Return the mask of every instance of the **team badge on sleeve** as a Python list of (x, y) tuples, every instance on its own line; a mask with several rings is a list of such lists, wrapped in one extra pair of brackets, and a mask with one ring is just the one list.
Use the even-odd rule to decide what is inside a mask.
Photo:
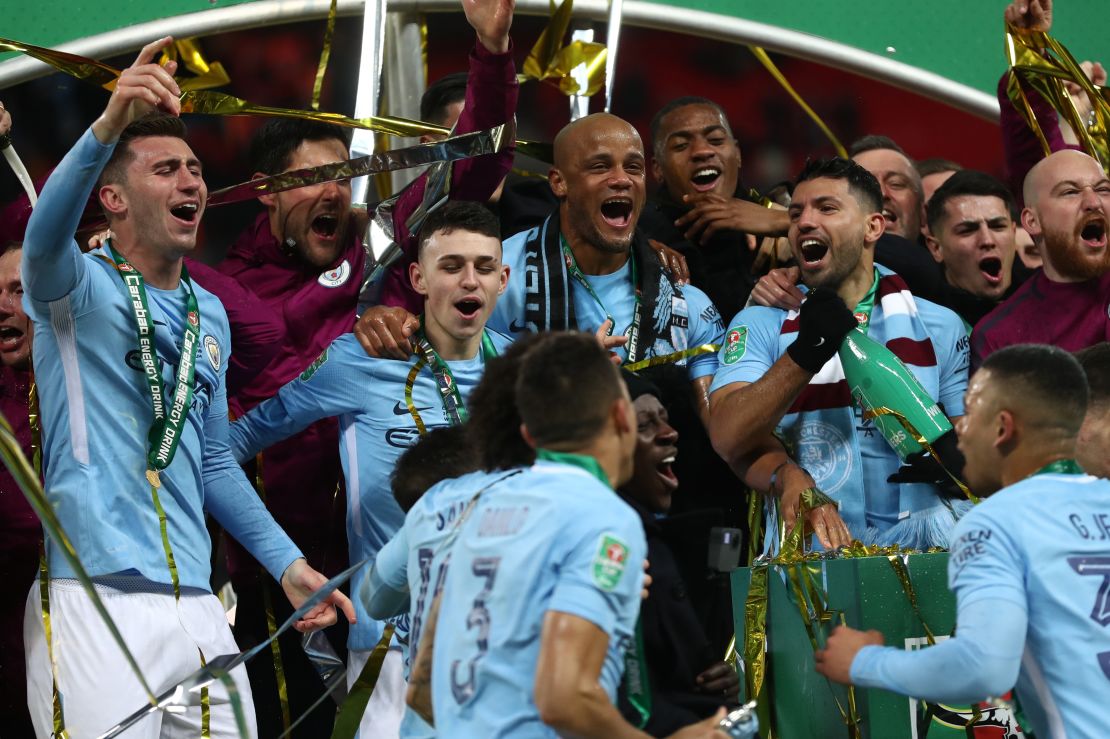
[(610, 591), (616, 587), (626, 567), (628, 552), (628, 547), (618, 538), (611, 534), (607, 533), (601, 536), (593, 564), (593, 577), (595, 584), (603, 590)]
[(221, 364), (221, 351), (217, 339), (210, 334), (205, 336), (204, 341), (204, 346), (207, 357), (214, 370), (219, 371)]
[(741, 325), (729, 329), (726, 337), (723, 361), (726, 364), (734, 364), (742, 358), (746, 350), (747, 332), (748, 330), (746, 326)]
[(302, 381), (308, 381), (322, 365), (327, 361), (330, 347), (328, 347), (306, 368), (299, 378)]

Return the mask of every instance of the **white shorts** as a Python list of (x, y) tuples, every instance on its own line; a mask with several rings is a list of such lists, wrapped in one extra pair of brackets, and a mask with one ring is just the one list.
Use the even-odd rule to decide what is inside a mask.
[[(65, 728), (72, 739), (98, 736), (148, 704), (147, 697), (131, 667), (79, 583), (72, 580), (54, 580), (50, 587), (50, 616), (59, 690), (62, 700)], [(170, 689), (199, 668), (201, 651), (206, 659), (239, 651), (218, 598), (209, 594), (183, 595), (177, 604), (172, 594), (123, 592), (99, 585), (96, 590), (156, 695)], [(52, 676), (43, 628), (39, 584), (36, 580), (29, 593), (24, 618), (28, 690), (28, 705), (37, 736), (44, 739), (52, 735)], [(183, 713), (153, 712), (122, 735), (130, 739), (200, 736), (201, 711), (199, 691), (191, 695), (191, 704)], [(225, 685), (218, 681), (209, 686), (211, 737), (230, 738), (240, 736)], [(239, 665), (232, 673), (250, 736), (256, 736), (254, 705), (245, 668)]]
[[(383, 662), (379, 678), (362, 717), (356, 739), (397, 739), (405, 707), (407, 684), (403, 676), (403, 660), (400, 645), (392, 645)], [(369, 650), (350, 650), (348, 655), (347, 678), (348, 691), (353, 686), (371, 654)]]

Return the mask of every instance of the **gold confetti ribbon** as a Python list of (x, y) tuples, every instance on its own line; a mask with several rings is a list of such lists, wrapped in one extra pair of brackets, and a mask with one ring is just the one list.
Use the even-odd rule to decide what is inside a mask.
[(108, 613), (94, 586), (90, 577), (78, 557), (70, 539), (63, 529), (51, 504), (46, 497), (42, 485), (23, 452), (6, 418), (0, 413), (0, 457), (40, 520), (46, 533), (53, 539), (62, 555), (66, 559), (97, 613), (105, 624), (112, 638), (118, 645), (128, 665), (133, 671), (152, 706), (157, 704), (154, 694), (131, 651), (124, 640), (117, 626)]
[[(1110, 89), (1092, 83), (1069, 51), (1058, 41), (1045, 32), (1020, 30), (1007, 26), (1005, 37), (1005, 51), (1011, 71), (1006, 94), (1040, 142), (1046, 156), (1052, 152), (1042, 129), (1019, 81), (1024, 82), (1043, 96), (1050, 105), (1073, 129), (1084, 151), (1098, 160), (1104, 168), (1110, 167)], [(1092, 105), (1090, 122), (1082, 120), (1074, 102), (1066, 89), (1065, 82), (1074, 82), (1086, 94)]]
[[(267, 634), (270, 641), (270, 647), (280, 710), (282, 718), (283, 730), (288, 731), (292, 722), (289, 702), (287, 681), (285, 676), (283, 660), (280, 644), (276, 638), (277, 624), (269, 584), (262, 581), (261, 586), (263, 601), (263, 605), (267, 626)], [(265, 506), (266, 496), (263, 475), (263, 455), (260, 451), (256, 456), (255, 490)]]
[[(52, 677), (52, 721), (54, 729), (52, 736), (58, 739), (68, 739), (69, 735), (65, 730), (64, 717), (57, 681), (57, 665), (54, 654), (50, 608), (49, 585), (49, 571), (45, 550), (45, 542), (40, 542), (39, 571), (39, 590), (41, 615)], [(37, 480), (42, 481), (40, 414), (37, 387), (32, 371), (27, 403), (28, 409), (28, 421), (31, 439), (32, 465)]]
[(420, 372), (426, 364), (425, 358), (421, 355), (411, 369), (407, 377), (404, 390), (405, 403), (417, 429), (420, 436), (422, 437), (426, 435), (427, 431), (413, 399), (413, 391), (416, 379)]
[[(265, 117), (282, 117), (310, 120), (353, 128), (360, 128), (403, 137), (417, 138), (426, 134), (450, 135), (450, 130), (444, 127), (397, 117), (375, 116), (358, 119), (335, 113), (292, 109), (254, 104), (226, 93), (209, 90), (183, 90), (181, 97), (182, 112), (212, 115), (255, 115)], [(83, 57), (0, 37), (0, 50), (24, 53), (48, 64), (57, 70), (73, 77), (112, 90), (121, 72), (111, 66)], [(543, 161), (553, 161), (551, 144), (519, 140), (515, 142), (516, 150)]]
[(974, 504), (979, 504), (979, 498), (973, 494), (964, 482), (945, 467), (936, 451), (927, 440), (912, 424), (905, 415), (898, 411), (887, 407), (879, 407), (863, 411), (863, 420), (869, 420), (888, 415), (893, 416), (920, 446), (929, 454), (956, 485), (961, 492)]
[(720, 346), (713, 344), (704, 344), (664, 355), (651, 357), (623, 366), (624, 369), (630, 372), (638, 372), (648, 368), (680, 361), (697, 356), (709, 353), (714, 353), (720, 351)]
[(193, 38), (176, 40), (162, 52), (159, 63), (164, 66), (169, 60), (180, 61), (182, 65), (196, 76), (188, 78), (176, 77), (179, 87), (183, 91), (208, 89), (222, 86), (230, 83), (230, 78), (220, 62), (209, 63), (205, 58), (197, 40)]
[(223, 205), (257, 197), (262, 194), (274, 193), (296, 188), (329, 182), (342, 181), (360, 176), (468, 158), (502, 150), (510, 139), (505, 134), (507, 125), (503, 124), (490, 129), (390, 151), (381, 151), (354, 159), (280, 173), (269, 177), (254, 179), (219, 190), (209, 195), (207, 206)]
[(352, 739), (358, 731), (361, 720), (367, 705), (374, 691), (395, 630), (395, 626), (391, 623), (386, 625), (382, 636), (371, 652), (364, 667), (356, 680), (335, 719), (331, 739)]
[[(531, 80), (547, 82), (559, 88), (564, 94), (592, 96), (604, 86), (607, 51), (605, 44), (577, 41), (563, 47), (562, 42), (569, 27), (573, 8), (573, 0), (565, 0), (556, 8), (551, 0), (551, 19), (524, 61), (518, 80), (522, 82)], [(581, 65), (585, 65), (587, 84), (584, 90), (571, 73)]]
[(848, 155), (847, 150), (831, 130), (793, 87), (762, 47), (754, 46), (749, 46), (750, 51), (772, 76), (820, 129), (833, 145), (840, 157), (847, 159)]
[(337, 11), (337, 0), (331, 0), (326, 26), (325, 33), (321, 55), (314, 81), (310, 106), (313, 111), (319, 110), (321, 91), (330, 56)]

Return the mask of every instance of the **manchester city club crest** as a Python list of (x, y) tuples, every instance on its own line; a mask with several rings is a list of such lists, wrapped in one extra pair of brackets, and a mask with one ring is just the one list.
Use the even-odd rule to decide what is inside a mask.
[(335, 268), (321, 273), (318, 278), (318, 283), (323, 286), (329, 288), (335, 288), (341, 286), (347, 282), (351, 273), (351, 268), (348, 260), (344, 259), (342, 263)]
[(844, 435), (832, 424), (818, 420), (810, 420), (802, 423), (798, 429), (796, 445), (798, 463), (810, 473), (821, 490), (828, 493), (836, 492), (845, 482), (853, 472), (853, 459), (850, 445)]
[(204, 344), (205, 352), (212, 367), (218, 372), (221, 365), (221, 353), (219, 344), (215, 337), (211, 335), (206, 335), (204, 339)]

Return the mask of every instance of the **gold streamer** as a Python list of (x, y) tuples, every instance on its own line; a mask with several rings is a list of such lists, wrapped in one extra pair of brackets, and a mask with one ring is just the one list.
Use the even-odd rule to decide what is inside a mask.
[(418, 432), (421, 437), (427, 434), (426, 428), (418, 411), (413, 400), (413, 390), (416, 379), (420, 371), (427, 363), (422, 355), (413, 366), (408, 374), (405, 385), (404, 394), (406, 405), (413, 419)]
[[(45, 541), (40, 543), (39, 580), (40, 605), (48, 658), (51, 667), (52, 681), (51, 695), (52, 701), (52, 721), (54, 729), (52, 736), (58, 739), (68, 739), (69, 734), (65, 731), (64, 716), (57, 682), (57, 667), (53, 648), (50, 609), (49, 584), (50, 580), (45, 550)], [(37, 385), (32, 371), (28, 396), (28, 421), (31, 439), (32, 465), (37, 480), (42, 481), (41, 450), (41, 432)]]
[[(443, 127), (402, 118), (378, 116), (357, 119), (335, 113), (300, 110), (259, 105), (235, 97), (229, 94), (207, 90), (184, 90), (181, 96), (182, 112), (213, 115), (256, 115), (264, 117), (285, 117), (316, 121), (354, 128), (360, 128), (405, 137), (417, 138), (426, 134), (450, 135), (450, 130)], [(24, 53), (48, 64), (57, 70), (81, 80), (95, 84), (109, 90), (113, 89), (120, 71), (110, 66), (91, 59), (0, 37), (0, 50)], [(553, 160), (551, 144), (518, 140), (516, 150), (547, 162)]]
[(820, 129), (833, 145), (840, 157), (847, 159), (848, 155), (847, 150), (831, 130), (818, 115), (805, 101), (793, 87), (762, 47), (756, 46), (748, 47), (754, 55), (773, 77), (794, 100)]
[(931, 455), (941, 468), (957, 486), (962, 493), (972, 502), (976, 505), (980, 502), (979, 498), (972, 493), (966, 484), (944, 466), (935, 450), (922, 434), (915, 428), (905, 415), (898, 411), (887, 407), (878, 407), (871, 410), (863, 410), (863, 419), (868, 420), (887, 415), (893, 416), (920, 446), (924, 448), (927, 453)]
[(324, 77), (326, 72), (331, 52), (333, 35), (337, 11), (337, 0), (331, 0), (327, 21), (321, 55), (314, 81), (310, 107), (315, 111), (319, 110), (320, 99)]
[(53, 540), (73, 570), (75, 577), (81, 584), (95, 609), (135, 675), (152, 706), (157, 702), (152, 690), (116, 625), (109, 615), (88, 574), (79, 559), (70, 539), (62, 527), (52, 506), (46, 497), (42, 485), (23, 452), (6, 418), (0, 413), (0, 458), (9, 470), (43, 525), (44, 530)]
[(182, 65), (196, 76), (190, 78), (174, 77), (182, 91), (208, 89), (222, 86), (230, 83), (230, 78), (220, 62), (209, 63), (205, 58), (196, 39), (195, 38), (176, 40), (162, 52), (159, 62), (163, 67), (168, 60), (178, 61), (179, 57)]
[[(551, 19), (522, 65), (522, 72), (517, 79), (522, 82), (531, 80), (547, 82), (559, 88), (564, 94), (592, 96), (604, 86), (607, 51), (605, 44), (577, 41), (562, 47), (562, 42), (569, 27), (573, 6), (573, 0), (565, 0), (556, 8), (551, 0)], [(571, 73), (582, 64), (586, 66), (587, 85), (585, 91)]]
[[(1048, 142), (1021, 85), (1019, 79), (1041, 94), (1057, 113), (1064, 118), (1075, 133), (1084, 151), (1098, 160), (1104, 168), (1110, 167), (1110, 88), (1094, 85), (1068, 50), (1058, 41), (1045, 32), (1020, 30), (1008, 25), (1005, 37), (1005, 51), (1011, 71), (1006, 94), (1039, 140), (1046, 156), (1051, 153)], [(1069, 81), (1077, 84), (1090, 100), (1092, 108), (1090, 121), (1083, 121), (1064, 84)]]
[(638, 372), (648, 368), (670, 363), (709, 353), (714, 353), (720, 350), (720, 346), (713, 344), (704, 344), (664, 355), (647, 358), (630, 364), (623, 365), (623, 369), (632, 372)]
[(393, 624), (387, 624), (379, 641), (374, 647), (356, 681), (336, 716), (331, 739), (352, 739), (357, 732), (367, 704), (375, 689), (395, 628)]
[[(267, 625), (267, 629), (283, 726), (284, 731), (289, 731), (291, 723), (291, 713), (288, 695), (288, 688), (284, 670), (281, 648), (276, 636), (277, 628), (276, 618), (268, 582), (263, 581), (261, 585), (263, 604)], [(256, 456), (255, 489), (261, 500), (266, 506), (266, 496), (263, 475), (263, 455), (260, 451)]]

